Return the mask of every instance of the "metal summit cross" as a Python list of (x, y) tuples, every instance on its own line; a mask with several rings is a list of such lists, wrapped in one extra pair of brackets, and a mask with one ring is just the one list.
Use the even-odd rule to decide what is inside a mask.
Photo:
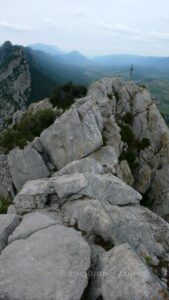
[(132, 78), (132, 77), (134, 69), (133, 63), (130, 68), (130, 74), (129, 79), (131, 82)]

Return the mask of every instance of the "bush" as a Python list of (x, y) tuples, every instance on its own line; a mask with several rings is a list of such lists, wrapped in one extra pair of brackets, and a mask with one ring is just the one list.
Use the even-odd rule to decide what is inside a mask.
[(121, 99), (120, 98), (119, 93), (113, 88), (115, 87), (112, 87), (113, 91), (115, 97), (117, 102)]
[(132, 113), (128, 112), (123, 116), (122, 120), (126, 123), (130, 125), (132, 125), (133, 121), (133, 117)]
[(73, 83), (72, 82), (68, 82), (68, 83), (60, 87), (55, 88), (55, 90), (53, 91), (51, 96), (50, 99), (51, 104), (55, 107), (56, 105), (58, 108), (62, 108), (64, 110), (69, 109), (72, 104), (73, 104), (75, 99), (78, 98), (83, 97), (85, 96), (87, 92), (87, 88), (85, 86), (79, 85), (73, 85)]
[(120, 161), (125, 160), (127, 161), (131, 169), (133, 169), (133, 167), (136, 161), (137, 157), (135, 152), (134, 149), (130, 148), (128, 148), (127, 151), (123, 151), (120, 156), (120, 158), (119, 156)]
[(122, 141), (127, 143), (128, 145), (132, 145), (134, 141), (135, 138), (132, 130), (129, 126), (123, 126), (122, 128), (121, 135)]
[(143, 150), (148, 147), (150, 146), (150, 140), (147, 138), (142, 138), (142, 139), (140, 142), (139, 140), (135, 141), (135, 145), (136, 147), (139, 151)]
[(107, 96), (111, 101), (113, 97), (112, 94), (107, 94)]
[(3, 198), (5, 197), (0, 196), (0, 214), (6, 214), (9, 206), (11, 203), (9, 200), (10, 199)]
[(0, 145), (5, 151), (7, 153), (11, 150), (17, 146), (21, 148), (21, 149), (25, 147), (27, 143), (27, 141), (31, 141), (35, 138), (33, 137), (39, 136), (42, 131), (53, 123), (55, 119), (55, 115), (54, 111), (50, 109), (46, 109), (46, 110), (39, 111), (34, 114), (30, 113), (25, 114), (23, 118), (20, 123), (6, 130), (1, 134), (0, 139)]
[(140, 88), (146, 89), (146, 88), (145, 84), (140, 84), (139, 87), (142, 87)]

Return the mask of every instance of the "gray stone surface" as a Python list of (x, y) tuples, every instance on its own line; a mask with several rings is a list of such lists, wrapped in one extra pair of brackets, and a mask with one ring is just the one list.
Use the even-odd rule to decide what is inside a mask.
[(112, 206), (107, 204), (103, 206), (98, 200), (87, 199), (83, 199), (66, 203), (62, 208), (62, 211), (66, 220), (73, 226), (77, 226), (81, 231), (88, 232), (89, 235), (93, 235), (99, 236), (106, 242), (110, 242), (116, 245), (127, 242), (136, 250), (138, 254), (144, 257), (151, 257), (155, 261), (157, 256), (163, 258), (169, 257), (169, 224), (146, 208), (138, 206), (133, 206), (119, 207), (115, 205)]
[(41, 142), (44, 148), (48, 154), (52, 162), (58, 169), (62, 168), (70, 162), (81, 158), (85, 156), (98, 149), (103, 143), (102, 138), (101, 132), (103, 128), (103, 123), (101, 114), (97, 106), (92, 103), (93, 102), (88, 102), (81, 106), (77, 109), (73, 108), (65, 112), (60, 118), (56, 120), (54, 124), (44, 131), (42, 133), (40, 137)]
[(128, 164), (126, 160), (122, 160), (116, 167), (116, 173), (119, 178), (129, 185), (131, 185), (132, 186), (134, 182), (134, 177), (133, 179), (132, 173)]
[(87, 271), (90, 266), (91, 252), (90, 248), (84, 240), (79, 232), (77, 232), (73, 229), (58, 225), (54, 225), (48, 228), (38, 231), (25, 240), (20, 240), (12, 242), (11, 244), (7, 246), (0, 257), (0, 288), (1, 294), (6, 296), (8, 300), (14, 300), (12, 299), (23, 300), (80, 300), (88, 281), (87, 276)]
[(0, 154), (0, 196), (4, 197), (5, 198), (10, 198), (10, 199), (14, 198), (14, 191), (12, 183), (12, 177), (10, 173), (7, 160), (7, 156), (2, 154), (1, 156)]
[(115, 300), (119, 299), (124, 300), (130, 299), (131, 300), (143, 300), (157, 299), (159, 300), (168, 299), (167, 292), (159, 282), (152, 274), (150, 271), (140, 259), (134, 251), (127, 244), (123, 244), (116, 247), (106, 253), (102, 257), (102, 271), (105, 276), (102, 276), (101, 281), (102, 295), (104, 300)]
[(101, 174), (104, 173), (104, 169), (101, 165), (101, 164), (91, 157), (90, 156), (85, 158), (84, 158), (80, 160), (74, 161), (65, 166), (64, 168), (52, 175), (55, 176), (59, 176), (71, 174), (78, 173), (82, 173), (89, 172)]
[(45, 208), (49, 204), (50, 200), (50, 195), (54, 195), (57, 196), (56, 201), (58, 200), (60, 204), (62, 204), (67, 201), (85, 197), (98, 198), (105, 203), (120, 205), (135, 204), (139, 204), (139, 202), (142, 198), (140, 194), (134, 190), (134, 189), (123, 182), (118, 178), (114, 176), (109, 174), (81, 173), (76, 173), (68, 175), (58, 176), (47, 179), (41, 179), (33, 181), (29, 181), (25, 184), (23, 188), (14, 199), (15, 210), (19, 213), (29, 212), (33, 209), (41, 208)]
[[(130, 113), (133, 117), (133, 121), (131, 125), (129, 125), (135, 136), (135, 140), (141, 140), (146, 137), (150, 142), (150, 146), (146, 147), (139, 152), (137, 150), (137, 167), (132, 173), (135, 181), (134, 186), (138, 191), (144, 194), (148, 193), (150, 199), (154, 199), (153, 210), (159, 214), (167, 220), (169, 220), (169, 202), (167, 194), (167, 190), (166, 179), (168, 175), (166, 165), (169, 165), (169, 130), (156, 106), (153, 102), (151, 94), (143, 87), (137, 85), (133, 82), (129, 82), (125, 81), (120, 78), (103, 78), (92, 84), (88, 92), (88, 96), (83, 101), (92, 98), (98, 105), (103, 117), (104, 123), (104, 129), (103, 133), (106, 144), (112, 145), (116, 150), (118, 157), (123, 150), (126, 149), (127, 145), (121, 142), (121, 130), (122, 126), (127, 125), (122, 118), (126, 113)], [(160, 180), (156, 185), (160, 172), (165, 180)], [(117, 170), (120, 177), (127, 181), (123, 176), (122, 178), (121, 170)], [(108, 109), (104, 108), (106, 102)], [(76, 102), (80, 104), (80, 100)], [(108, 110), (112, 113), (108, 114)], [(166, 191), (161, 193), (160, 191)]]
[(9, 237), (8, 242), (9, 243), (10, 243), (16, 240), (25, 239), (32, 235), (34, 233), (42, 229), (44, 229), (50, 227), (50, 226), (58, 224), (58, 221), (54, 219), (53, 220), (50, 216), (43, 213), (37, 212), (34, 213), (26, 214), (23, 218), (21, 223), (20, 224)]
[(31, 212), (32, 210), (37, 209), (42, 209), (46, 207), (46, 204), (50, 202), (50, 198), (51, 196), (56, 194), (53, 184), (50, 179), (38, 179), (40, 180), (30, 181), (26, 182), (22, 189), (17, 195), (14, 200), (14, 205), (13, 209), (19, 213)]
[(30, 104), (28, 108), (28, 112), (35, 113), (39, 111), (47, 109), (51, 109), (53, 108), (51, 103), (50, 102), (49, 98), (46, 98), (42, 100), (34, 103)]
[(28, 146), (22, 150), (18, 148), (13, 149), (8, 155), (8, 162), (10, 171), (12, 175), (13, 181), (15, 186), (18, 191), (21, 189), (25, 182), (29, 180), (37, 179), (39, 178), (48, 177), (50, 173), (42, 158), (38, 152), (34, 149)]
[(169, 220), (169, 164), (167, 164), (161, 169), (157, 170), (151, 185), (150, 197), (152, 201), (152, 205), (151, 207), (154, 212), (164, 217), (168, 222)]
[(27, 101), (30, 96), (31, 92), (31, 75), (29, 65), (23, 47), (19, 46), (12, 46), (11, 42), (7, 42), (1, 47), (0, 70), (0, 129), (3, 129), (8, 123), (5, 124), (5, 121), (9, 120), (9, 118), (12, 118), (14, 112), (18, 109), (25, 109)]
[(80, 160), (74, 161), (65, 166), (64, 168), (59, 171), (55, 174), (52, 176), (60, 175), (58, 176), (74, 173), (94, 173), (101, 174), (105, 172), (108, 172), (115, 173), (115, 167), (118, 162), (118, 160), (114, 148), (110, 146), (105, 146), (107, 147), (102, 147), (98, 150), (94, 152), (90, 155), (87, 157)]
[(0, 253), (7, 244), (9, 235), (12, 234), (12, 233), (19, 224), (21, 220), (21, 217), (20, 217), (15, 214), (3, 214), (5, 215), (0, 215)]

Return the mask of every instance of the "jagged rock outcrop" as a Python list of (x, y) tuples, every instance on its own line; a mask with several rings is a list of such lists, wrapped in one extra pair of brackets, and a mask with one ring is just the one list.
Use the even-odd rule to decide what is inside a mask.
[[(119, 78), (105, 78), (93, 84), (92, 84), (88, 92), (88, 97), (92, 97), (98, 104), (103, 114), (102, 107), (103, 103), (107, 103), (108, 111), (112, 106), (111, 115), (110, 117), (107, 110), (107, 116), (104, 109), (104, 128), (103, 135), (106, 139), (106, 143), (111, 145), (113, 140), (113, 147), (118, 151), (118, 155), (125, 154), (125, 158), (129, 160), (132, 170), (132, 175), (135, 181), (134, 186), (137, 190), (143, 194), (152, 201), (152, 209), (163, 217), (168, 218), (169, 212), (169, 198), (167, 192), (166, 180), (160, 180), (156, 185), (156, 179), (160, 170), (165, 175), (165, 171), (169, 164), (169, 130), (158, 110), (153, 102), (150, 94), (145, 88), (137, 86), (132, 82), (125, 82)], [(112, 117), (118, 129), (117, 131), (123, 141), (123, 146), (120, 142), (120, 138), (110, 139), (110, 136), (115, 134), (113, 129), (106, 124), (112, 123)], [(134, 153), (136, 156), (135, 164), (130, 163)], [(160, 195), (160, 191), (164, 191)], [(139, 144), (140, 141), (143, 145)], [(131, 133), (133, 136), (131, 139)], [(146, 143), (144, 143), (146, 138)]]
[(16, 228), (10, 236), (9, 235), (8, 243), (10, 243), (17, 240), (21, 240), (26, 239), (36, 232), (58, 224), (62, 225), (61, 219), (57, 218), (51, 218), (49, 215), (37, 212), (34, 213), (28, 214), (27, 214), (24, 216), (20, 225), (16, 227)]
[[(153, 299), (157, 299), (161, 300), (163, 299), (167, 299), (168, 297), (164, 289), (150, 271), (146, 267), (144, 264), (132, 249), (127, 244), (123, 244), (114, 248), (108, 252), (103, 255), (102, 260), (102, 272), (106, 275), (101, 278), (102, 295), (104, 300), (114, 300), (121, 299), (140, 300), (144, 299), (146, 300)], [(106, 274), (110, 274), (107, 277)]]
[(115, 150), (110, 146), (105, 146), (107, 147), (102, 147), (98, 150), (92, 153), (92, 154), (85, 158), (79, 159), (81, 160), (74, 161), (67, 165), (59, 171), (57, 173), (53, 174), (53, 176), (57, 175), (61, 176), (62, 175), (77, 173), (95, 173), (102, 174), (106, 172), (109, 172), (113, 174), (115, 173), (115, 166), (117, 165), (118, 161)]
[(138, 252), (138, 254), (144, 257), (150, 257), (156, 261), (157, 257), (168, 258), (169, 252), (169, 224), (146, 208), (138, 206), (129, 206), (121, 207), (114, 205), (109, 205), (106, 203), (102, 204), (102, 202), (95, 199), (83, 199), (81, 200), (75, 200), (67, 203), (62, 207), (62, 211), (67, 222), (72, 226), (77, 226), (81, 231), (86, 232), (90, 235), (99, 236), (106, 242), (110, 242), (112, 245), (127, 242)]
[(91, 251), (89, 246), (82, 237), (80, 233), (71, 228), (67, 228), (61, 225), (50, 225), (43, 229), (44, 225), (42, 221), (42, 227), (38, 229), (25, 239), (21, 239), (11, 242), (2, 253), (0, 257), (0, 298), (5, 297), (10, 300), (15, 299), (34, 299), (38, 300), (57, 299), (68, 300), (66, 299), (80, 300), (84, 290), (87, 285), (87, 271), (90, 266)]
[(4, 249), (8, 242), (8, 238), (19, 224), (21, 220), (21, 217), (15, 214), (9, 214), (7, 215), (0, 215), (0, 254), (3, 249), (3, 247)]
[(24, 183), (32, 179), (35, 179), (44, 177), (48, 177), (50, 173), (42, 158), (38, 152), (34, 149), (28, 146), (23, 150), (22, 150), (18, 148), (13, 149), (8, 155), (8, 163), (10, 171), (12, 175), (13, 181), (15, 187), (18, 191), (23, 187)]
[(53, 107), (51, 103), (50, 102), (49, 98), (46, 98), (42, 100), (34, 103), (30, 104), (27, 111), (29, 112), (36, 113), (38, 111), (48, 109), (52, 109)]
[[(0, 256), (0, 299), (21, 299), (70, 300), (147, 299), (169, 299), (167, 290), (169, 269), (169, 225), (165, 220), (169, 214), (168, 180), (169, 162), (169, 131), (163, 119), (152, 101), (151, 96), (147, 90), (130, 82), (125, 82), (119, 78), (105, 78), (92, 84), (86, 97), (76, 100), (72, 107), (60, 116), (50, 127), (43, 131), (40, 137), (36, 137), (24, 150), (15, 149), (10, 152), (5, 168), (9, 168), (9, 176), (18, 191), (7, 213), (16, 213), (22, 216), (22, 222), (15, 225), (5, 238), (4, 248)], [(140, 204), (149, 205), (151, 200), (153, 212)]]
[(18, 109), (24, 109), (29, 98), (31, 90), (31, 76), (29, 66), (27, 61), (26, 56), (23, 50), (23, 47), (17, 46), (14, 47), (10, 42), (6, 42), (0, 49), (0, 128), (3, 128), (4, 123), (7, 118), (11, 117), (14, 112)]
[(5, 198), (13, 199), (15, 195), (13, 184), (12, 176), (11, 175), (8, 164), (7, 157), (7, 156), (2, 154), (1, 156), (0, 154), (0, 196), (4, 197)]
[(64, 202), (85, 197), (98, 198), (104, 203), (109, 203), (113, 205), (118, 205), (139, 204), (139, 202), (142, 198), (141, 195), (132, 188), (113, 175), (107, 174), (102, 175), (93, 173), (75, 173), (70, 175), (56, 176), (48, 179), (44, 179), (33, 181), (29, 181), (25, 184), (23, 188), (14, 199), (15, 210), (19, 213), (28, 212), (34, 209), (39, 208), (45, 208), (47, 204), (50, 204), (50, 196), (55, 195), (57, 201), (61, 204), (65, 203)]
[(88, 102), (83, 105), (78, 108), (79, 109), (72, 108), (64, 113), (61, 117), (54, 122), (54, 124), (41, 133), (40, 140), (44, 148), (50, 157), (53, 164), (59, 169), (60, 169), (66, 165), (70, 162), (81, 158), (85, 156), (98, 149), (103, 144), (101, 132), (103, 128), (103, 122), (101, 114), (97, 106), (90, 102)]

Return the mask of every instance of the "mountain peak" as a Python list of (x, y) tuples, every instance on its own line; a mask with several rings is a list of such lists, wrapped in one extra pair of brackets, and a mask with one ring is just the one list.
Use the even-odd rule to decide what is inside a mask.
[(13, 46), (11, 42), (9, 41), (5, 41), (3, 45), (1, 46), (5, 49), (7, 49), (12, 47)]

